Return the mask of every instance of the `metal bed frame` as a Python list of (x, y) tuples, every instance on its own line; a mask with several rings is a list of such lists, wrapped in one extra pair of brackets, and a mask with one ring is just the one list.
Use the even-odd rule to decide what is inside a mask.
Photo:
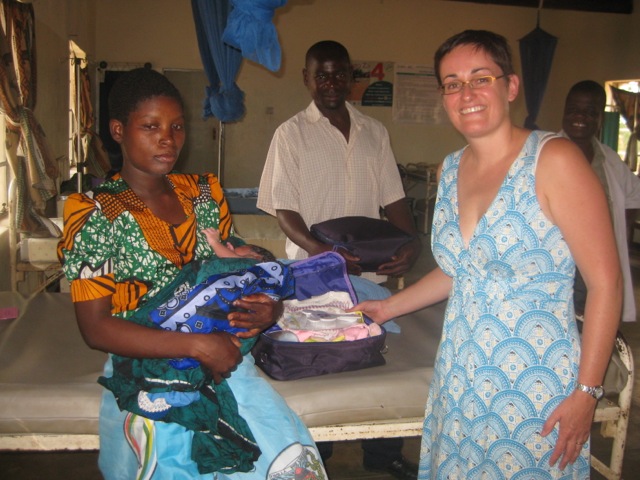
[(36, 293), (43, 291), (50, 285), (51, 285), (64, 276), (61, 268), (61, 264), (57, 261), (40, 262), (36, 264), (24, 261), (21, 258), (20, 243), (22, 239), (22, 234), (15, 223), (16, 197), (16, 182), (14, 178), (10, 183), (8, 190), (9, 214), (9, 233), (10, 267), (10, 282), (12, 291), (22, 293), (21, 288), (21, 284), (27, 280), (30, 275), (37, 276), (37, 282), (34, 288), (30, 289), (29, 294)]
[[(626, 384), (615, 400), (606, 398), (600, 401), (596, 410), (594, 422), (601, 425), (600, 432), (603, 437), (612, 439), (611, 456), (607, 461), (591, 456), (592, 467), (609, 480), (621, 480), (622, 470), (634, 381), (634, 362), (629, 346), (620, 333), (616, 340), (616, 348), (623, 363), (629, 371)], [(379, 438), (406, 437), (421, 436), (423, 419), (418, 417), (400, 419), (338, 424), (310, 427), (310, 431), (315, 441), (342, 441)], [(4, 435), (0, 434), (0, 450), (27, 450), (44, 451), (67, 450), (99, 450), (99, 435), (62, 435), (46, 434)]]

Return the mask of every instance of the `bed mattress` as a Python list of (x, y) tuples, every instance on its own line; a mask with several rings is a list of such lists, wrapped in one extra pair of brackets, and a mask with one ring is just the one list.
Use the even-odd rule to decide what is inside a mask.
[[(106, 359), (106, 354), (89, 349), (83, 342), (76, 324), (71, 300), (67, 293), (40, 293), (27, 300), (11, 292), (0, 292), (0, 307), (18, 307), (20, 314), (15, 320), (0, 320), (0, 449), (2, 435), (59, 434), (97, 434), (101, 388), (96, 382)], [(368, 369), (290, 381), (269, 380), (309, 427), (349, 423), (422, 417), (436, 350), (441, 331), (444, 305), (440, 304), (417, 314), (408, 315), (399, 320), (403, 333), (387, 335), (386, 365)]]

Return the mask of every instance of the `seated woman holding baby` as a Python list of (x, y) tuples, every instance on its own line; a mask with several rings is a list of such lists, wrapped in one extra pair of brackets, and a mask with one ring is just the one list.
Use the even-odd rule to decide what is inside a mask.
[[(192, 175), (172, 172), (186, 137), (183, 104), (179, 92), (162, 74), (143, 68), (124, 73), (112, 87), (109, 100), (110, 133), (122, 149), (123, 168), (91, 193), (70, 195), (64, 208), (64, 235), (58, 252), (71, 288), (79, 329), (89, 347), (110, 353), (101, 383), (114, 379), (114, 360), (193, 359), (197, 364), (189, 369), (198, 375), (197, 387), (149, 390), (137, 402), (122, 410), (111, 390), (104, 390), (100, 414), (100, 467), (105, 479), (160, 478), (246, 479), (251, 478), (291, 478), (293, 470), (311, 472), (318, 478), (327, 478), (315, 446), (305, 426), (273, 389), (257, 373), (251, 356), (242, 348), (243, 342), (273, 325), (282, 310), (282, 303), (261, 292), (233, 299), (226, 321), (238, 331), (188, 332), (157, 328), (140, 315), (161, 299), (173, 298), (181, 281), (193, 282), (199, 266), (217, 258), (203, 231), (209, 227), (218, 231), (223, 242), (238, 246), (244, 243), (233, 234), (230, 214), (217, 178), (212, 174)], [(150, 413), (143, 415), (137, 409), (137, 405), (148, 405)], [(130, 370), (147, 363), (128, 362)]]

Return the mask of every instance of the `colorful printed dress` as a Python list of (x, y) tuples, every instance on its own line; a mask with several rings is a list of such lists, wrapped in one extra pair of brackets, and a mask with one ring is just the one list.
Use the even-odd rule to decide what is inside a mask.
[[(242, 243), (233, 234), (230, 215), (220, 184), (214, 175), (193, 175), (171, 174), (167, 176), (188, 218), (180, 225), (171, 225), (156, 217), (118, 175), (96, 188), (93, 194), (75, 194), (70, 196), (65, 205), (65, 232), (59, 251), (66, 277), (71, 281), (71, 294), (74, 302), (112, 296), (112, 313), (126, 319), (173, 280), (182, 267), (191, 261), (212, 258), (214, 254), (201, 231), (210, 226), (220, 230), (222, 239)], [(100, 468), (106, 480), (157, 479), (292, 479), (301, 474), (310, 479), (325, 479), (326, 475), (319, 455), (306, 427), (284, 401), (256, 371), (252, 357), (249, 353), (227, 381), (237, 401), (239, 414), (247, 423), (262, 453), (251, 472), (243, 473), (218, 473), (201, 475), (191, 457), (191, 446), (194, 433), (175, 423), (156, 422), (119, 409), (111, 391), (104, 391), (100, 414)], [(104, 376), (109, 377), (113, 371), (111, 357), (105, 366)]]
[(575, 463), (560, 471), (547, 463), (557, 440), (557, 428), (544, 439), (539, 433), (549, 415), (576, 387), (580, 350), (580, 340), (574, 317), (572, 297), (575, 264), (559, 229), (546, 218), (541, 209), (535, 191), (535, 173), (538, 155), (545, 141), (554, 136), (543, 132), (532, 132), (485, 215), (480, 220), (466, 248), (459, 227), (457, 176), (463, 149), (445, 158), (434, 212), (432, 247), (438, 266), (454, 280), (444, 320), (444, 326), (427, 403), (422, 440), (419, 479), (587, 479), (590, 472), (588, 442)]

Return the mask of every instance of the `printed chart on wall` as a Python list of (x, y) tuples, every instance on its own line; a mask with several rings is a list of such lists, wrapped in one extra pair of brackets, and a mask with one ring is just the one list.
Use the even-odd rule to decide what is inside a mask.
[(446, 117), (442, 104), (433, 67), (410, 64), (395, 64), (394, 91), (392, 117), (395, 123), (405, 123), (431, 125), (441, 124), (445, 121)]
[(393, 62), (361, 61), (353, 61), (354, 75), (354, 81), (348, 101), (355, 105), (391, 107), (393, 102), (393, 90), (394, 66)]

